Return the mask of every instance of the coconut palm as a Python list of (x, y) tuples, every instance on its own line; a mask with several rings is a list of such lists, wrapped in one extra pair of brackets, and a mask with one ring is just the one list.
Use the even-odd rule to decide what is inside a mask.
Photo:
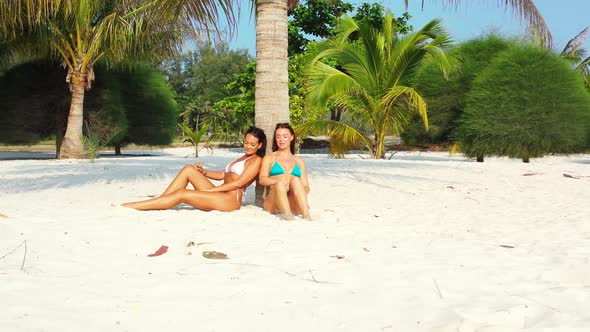
[[(288, 49), (288, 8), (297, 4), (298, 1), (288, 0), (256, 0), (256, 68), (255, 111), (255, 124), (267, 133), (272, 133), (276, 123), (289, 122)], [(271, 149), (273, 144), (268, 144), (266, 149)]]
[(68, 70), (66, 80), (69, 85), (72, 96), (67, 126), (61, 146), (58, 141), (58, 158), (79, 158), (83, 157), (82, 133), (84, 92), (89, 89), (94, 78), (94, 65), (100, 60), (113, 64), (127, 60), (131, 57), (144, 59), (177, 53), (182, 45), (182, 41), (198, 36), (192, 32), (207, 33), (218, 28), (218, 23), (221, 12), (227, 16), (230, 26), (234, 24), (233, 6), (234, 0), (20, 0), (0, 1), (0, 45), (4, 46), (1, 52), (8, 58), (15, 54), (21, 54), (24, 48), (41, 57), (50, 56), (63, 63)]
[[(373, 134), (373, 143), (365, 134), (346, 124), (330, 120), (314, 121), (303, 124), (297, 128), (302, 134), (326, 132), (331, 136), (331, 141), (337, 142), (345, 147), (344, 141), (353, 144), (363, 144), (371, 148), (373, 158), (382, 158), (384, 154), (384, 140), (387, 133), (399, 134), (407, 124), (413, 111), (420, 114), (426, 127), (428, 122), (425, 102), (418, 92), (406, 84), (425, 61), (434, 61), (446, 76), (455, 68), (456, 60), (447, 55), (446, 49), (450, 44), (450, 38), (443, 28), (440, 20), (432, 20), (417, 32), (402, 36), (397, 35), (393, 14), (388, 13), (384, 19), (382, 31), (378, 31), (366, 24), (358, 23), (354, 19), (345, 16), (340, 23), (341, 32), (335, 37), (318, 46), (308, 70), (309, 79), (307, 83), (308, 96), (311, 105), (322, 108), (331, 103), (344, 110), (354, 123), (367, 125)], [(356, 42), (349, 42), (349, 36), (354, 32), (361, 38)], [(325, 62), (327, 58), (340, 65), (332, 66)]]

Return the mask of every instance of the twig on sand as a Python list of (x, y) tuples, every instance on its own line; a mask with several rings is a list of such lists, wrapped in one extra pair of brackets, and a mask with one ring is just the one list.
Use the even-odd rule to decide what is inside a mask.
[(557, 309), (556, 308), (541, 302), (534, 299), (525, 297), (517, 294), (508, 294), (511, 295), (516, 296), (522, 298), (522, 299), (537, 303), (538, 304), (544, 306), (553, 310), (557, 312), (561, 313), (561, 311)]
[(540, 175), (544, 173), (542, 172), (528, 172), (521, 175), (524, 176), (529, 176)]
[(1, 257), (0, 256), (0, 260), (15, 252), (18, 249), (25, 244), (26, 246), (26, 241), (23, 241), (22, 243), (15, 248), (10, 252), (6, 254)]
[(433, 279), (435, 285), (438, 293), (439, 298), (442, 299), (443, 299), (443, 297), (439, 287), (435, 279)]
[(361, 155), (357, 155), (362, 159), (367, 159)]
[(25, 263), (27, 254), (27, 243), (25, 239), (24, 241), (24, 253), (22, 262), (20, 270), (22, 271), (24, 268)]
[(311, 281), (316, 283), (329, 284), (337, 284), (337, 282), (323, 281), (315, 279), (315, 277), (312, 272), (312, 270), (309, 270), (310, 276), (311, 274), (311, 279), (305, 278), (302, 279), (304, 280)]
[(238, 263), (232, 262), (234, 263), (229, 263), (227, 264), (236, 265), (251, 266), (258, 267), (269, 268), (277, 270), (286, 274), (292, 277), (296, 277), (297, 275), (293, 273), (287, 271), (274, 267), (267, 266), (258, 264), (248, 263)]
[(397, 151), (393, 151), (388, 159), (389, 160), (391, 160), (393, 156), (397, 153)]
[(582, 178), (580, 176), (572, 175), (565, 173), (563, 173), (563, 176), (567, 178), (578, 179)]

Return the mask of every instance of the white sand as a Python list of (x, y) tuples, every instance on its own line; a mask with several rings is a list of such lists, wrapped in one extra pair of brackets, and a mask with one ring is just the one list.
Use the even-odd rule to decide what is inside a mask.
[[(281, 220), (253, 205), (253, 186), (248, 191), (248, 205), (233, 213), (204, 212), (183, 206), (173, 210), (144, 212), (110, 207), (110, 203), (142, 199), (162, 192), (181, 166), (196, 159), (188, 157), (192, 149), (165, 149), (150, 157), (100, 158), (94, 164), (80, 160), (0, 160), (0, 331), (405, 331), (590, 331), (590, 155), (533, 159), (529, 165), (516, 160), (488, 158), (485, 163), (471, 162), (460, 156), (449, 157), (446, 153), (398, 153), (390, 160), (364, 160), (353, 154), (342, 161), (330, 159), (325, 155), (305, 155), (312, 189), (310, 202), (315, 222)], [(218, 169), (239, 155), (239, 150), (217, 150), (199, 157), (209, 169)], [(200, 254), (207, 249), (227, 253), (229, 260), (210, 260)], [(146, 257), (164, 244), (170, 251), (160, 257)], [(203, 243), (187, 254), (187, 242)], [(0, 151), (2, 158), (19, 156)], [(564, 173), (581, 178), (564, 178)]]

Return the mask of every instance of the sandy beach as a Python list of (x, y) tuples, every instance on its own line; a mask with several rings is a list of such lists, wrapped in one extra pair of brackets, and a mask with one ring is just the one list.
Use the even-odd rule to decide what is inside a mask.
[[(484, 164), (444, 152), (399, 152), (390, 160), (370, 160), (353, 153), (344, 159), (331, 159), (325, 154), (304, 154), (311, 183), (310, 204), (315, 221), (285, 221), (254, 206), (254, 186), (248, 188), (246, 206), (232, 213), (204, 212), (183, 205), (172, 210), (143, 212), (120, 207), (112, 208), (111, 203), (143, 199), (160, 194), (184, 164), (196, 162), (191, 147), (161, 150), (124, 152), (150, 156), (102, 157), (92, 164), (87, 160), (30, 159), (41, 155), (0, 151), (0, 331), (446, 331), (589, 331), (590, 323), (590, 155), (554, 156), (532, 160), (528, 164), (506, 158), (487, 158)], [(240, 149), (216, 149), (211, 152), (203, 150), (198, 160), (210, 169), (219, 169), (240, 155)], [(226, 253), (229, 259), (206, 259), (202, 254), (205, 250)], [(147, 257), (164, 245), (169, 249), (163, 256)]]

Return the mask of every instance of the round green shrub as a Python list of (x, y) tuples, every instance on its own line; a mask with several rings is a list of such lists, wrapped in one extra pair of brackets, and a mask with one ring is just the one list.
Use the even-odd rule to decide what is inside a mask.
[(56, 120), (66, 117), (69, 104), (69, 93), (67, 83), (65, 82), (66, 72), (62, 67), (55, 63), (48, 61), (38, 61), (21, 64), (9, 69), (0, 76), (0, 143), (13, 144), (34, 144), (50, 136), (56, 132)]
[(413, 83), (416, 89), (425, 99), (428, 105), (429, 129), (426, 130), (421, 119), (418, 115), (414, 115), (411, 122), (402, 134), (402, 140), (407, 144), (411, 145), (444, 143), (451, 141), (451, 134), (456, 126), (456, 121), (465, 107), (465, 95), (470, 90), (473, 80), (479, 72), (483, 70), (500, 51), (507, 50), (509, 46), (517, 41), (490, 34), (464, 42), (453, 49), (450, 53), (461, 60), (461, 70), (449, 79), (445, 79), (438, 67), (433, 63), (428, 63), (420, 69)]
[(121, 87), (121, 92), (128, 123), (127, 135), (124, 141), (128, 143), (151, 145), (163, 145), (172, 143), (176, 131), (178, 110), (177, 104), (174, 98), (174, 93), (160, 73), (146, 65), (139, 65), (132, 68), (119, 71), (116, 75)]
[(458, 122), (454, 136), (462, 151), (469, 157), (494, 156), (507, 156), (513, 158), (522, 158), (525, 162), (530, 158), (551, 154), (564, 154), (579, 151), (586, 142), (588, 116), (590, 116), (590, 96), (586, 90), (581, 75), (572, 68), (570, 63), (544, 49), (531, 45), (512, 45), (509, 49), (498, 54), (473, 82), (472, 87), (466, 97), (466, 107)]

